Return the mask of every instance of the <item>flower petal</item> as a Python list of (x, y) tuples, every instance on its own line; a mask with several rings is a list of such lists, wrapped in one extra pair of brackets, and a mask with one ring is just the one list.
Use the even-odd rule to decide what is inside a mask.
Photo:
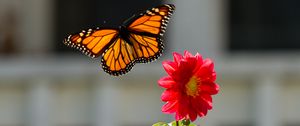
[(184, 53), (184, 58), (190, 57), (194, 57), (189, 51), (185, 50)]
[(202, 67), (204, 68), (208, 68), (208, 70), (213, 71), (214, 67), (214, 64), (212, 60), (208, 58), (204, 60), (203, 59), (203, 63)]
[(188, 117), (190, 105), (189, 100), (191, 100), (187, 97), (179, 97), (179, 100), (177, 113), (179, 113), (180, 117), (184, 117), (182, 118)]
[(166, 88), (170, 88), (175, 87), (173, 86), (177, 83), (169, 76), (165, 76), (167, 77), (164, 77), (159, 80), (158, 81), (159, 86)]
[[(203, 117), (204, 116), (207, 115), (207, 111), (209, 111), (205, 108), (204, 107), (199, 108), (199, 110), (197, 112), (200, 117)], [(199, 110), (200, 110), (200, 111)]]
[(178, 64), (176, 65), (181, 65), (179, 64), (180, 62), (183, 58), (184, 57), (180, 54), (176, 52), (173, 53), (174, 61), (176, 63)]
[(197, 116), (197, 114), (195, 110), (191, 109), (189, 111), (189, 117), (191, 121), (192, 121), (196, 120)]
[(196, 58), (196, 62), (197, 60), (193, 73), (195, 73), (199, 70), (203, 63), (203, 61), (202, 57), (198, 52), (195, 56)]
[(201, 80), (204, 81), (208, 80), (215, 81), (216, 77), (216, 75), (214, 70), (214, 66), (213, 62), (209, 59), (207, 59), (203, 61), (203, 64), (198, 70), (195, 74), (200, 77), (201, 77)]
[(212, 82), (208, 83), (207, 82), (205, 83), (201, 83), (199, 87), (201, 92), (207, 93), (211, 95), (217, 94), (219, 90), (219, 85), (216, 84)]
[(167, 72), (171, 77), (174, 71), (175, 71), (177, 67), (175, 63), (170, 61), (164, 61), (162, 64), (166, 72)]
[(194, 70), (197, 65), (197, 61), (196, 57), (186, 57), (186, 59), (185, 59), (187, 62), (190, 68), (192, 68)]
[[(197, 60), (202, 62), (203, 61), (202, 56), (202, 55), (197, 52), (195, 56)], [(201, 62), (201, 64), (202, 64), (202, 63)]]
[(177, 70), (180, 75), (180, 77), (179, 75), (180, 79), (189, 79), (192, 74), (193, 74), (192, 72), (194, 68), (194, 67), (193, 65), (189, 65), (191, 64), (185, 59), (186, 60), (181, 60), (180, 65)]
[(188, 113), (189, 115), (188, 111), (188, 107), (186, 102), (179, 101), (178, 106), (176, 113), (176, 118), (175, 116), (176, 120), (180, 120), (185, 118), (188, 117)]
[(184, 115), (179, 113), (180, 112), (176, 112), (175, 117), (176, 121), (179, 121), (185, 117), (186, 116), (182, 116)]
[(162, 112), (170, 114), (176, 112), (177, 108), (177, 101), (168, 101), (167, 103), (162, 106)]
[[(199, 98), (192, 100), (191, 103), (191, 107), (199, 116), (200, 114), (198, 113), (204, 113), (202, 112), (208, 109), (206, 108), (205, 108), (203, 104), (203, 100), (198, 100)], [(203, 114), (202, 116), (204, 116)]]
[(167, 90), (163, 92), (161, 96), (161, 100), (166, 102), (167, 101), (171, 101), (176, 100), (176, 99), (178, 96), (178, 92), (177, 92), (173, 90), (167, 89)]
[(212, 104), (212, 99), (211, 95), (205, 94), (201, 94), (201, 96), (199, 100), (199, 101), (203, 101), (203, 105), (204, 105), (208, 108), (206, 109), (210, 109), (208, 110), (212, 109), (213, 105)]

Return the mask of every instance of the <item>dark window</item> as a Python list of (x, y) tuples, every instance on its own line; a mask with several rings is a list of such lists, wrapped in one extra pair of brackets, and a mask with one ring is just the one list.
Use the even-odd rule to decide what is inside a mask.
[(300, 50), (300, 0), (229, 0), (229, 50), (232, 51), (271, 51), (294, 50)]
[(70, 48), (65, 46), (62, 42), (65, 37), (72, 33), (76, 33), (82, 30), (90, 28), (101, 27), (117, 27), (123, 23), (126, 19), (130, 18), (134, 14), (142, 12), (147, 9), (161, 4), (161, 2), (156, 0), (152, 1), (142, 0), (56, 0), (56, 7), (55, 11), (56, 17), (56, 30), (55, 36), (56, 36), (55, 40), (57, 43), (55, 46), (57, 52), (71, 50)]

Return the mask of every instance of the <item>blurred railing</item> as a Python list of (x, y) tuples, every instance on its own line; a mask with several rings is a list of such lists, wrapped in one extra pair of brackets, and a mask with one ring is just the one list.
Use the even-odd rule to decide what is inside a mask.
[[(102, 71), (98, 59), (93, 63), (89, 60), (82, 58), (66, 56), (67, 57), (58, 57), (52, 56), (45, 58), (35, 57), (1, 58), (0, 69), (0, 85), (4, 91), (7, 85), (14, 85), (20, 88), (25, 86), (24, 91), (21, 95), (25, 95), (21, 101), (14, 102), (15, 99), (0, 99), (0, 110), (1, 111), (0, 117), (10, 118), (10, 121), (0, 120), (0, 125), (28, 125), (32, 126), (73, 125), (91, 125), (95, 126), (106, 125), (116, 126), (123, 125), (151, 125), (152, 122), (166, 120), (172, 120), (171, 116), (164, 115), (159, 111), (162, 104), (159, 97), (162, 89), (158, 87), (156, 81), (165, 73), (159, 61), (145, 65), (136, 65), (130, 73), (124, 76), (118, 77), (113, 77), (108, 75)], [(214, 109), (199, 123), (206, 126), (229, 125), (241, 125), (276, 126), (295, 124), (300, 124), (298, 120), (294, 116), (299, 117), (300, 112), (296, 112), (296, 106), (300, 105), (299, 100), (290, 98), (296, 98), (300, 96), (299, 90), (300, 60), (285, 58), (280, 59), (270, 58), (257, 58), (230, 58), (222, 60), (217, 60), (215, 64), (218, 75), (218, 82), (221, 87), (220, 93), (214, 97)], [(4, 101), (12, 103), (19, 103), (24, 106), (19, 106), (21, 112), (11, 111), (23, 114), (19, 117), (9, 116), (11, 108), (5, 111)], [(69, 89), (75, 88), (73, 94)], [(5, 95), (15, 95), (12, 92)]]

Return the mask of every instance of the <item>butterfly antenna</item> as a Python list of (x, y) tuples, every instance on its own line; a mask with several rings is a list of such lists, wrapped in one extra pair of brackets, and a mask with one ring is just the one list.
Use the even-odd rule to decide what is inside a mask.
[(130, 22), (128, 21), (130, 21), (137, 15), (134, 15), (132, 16), (123, 22), (124, 23), (122, 24), (127, 26)]

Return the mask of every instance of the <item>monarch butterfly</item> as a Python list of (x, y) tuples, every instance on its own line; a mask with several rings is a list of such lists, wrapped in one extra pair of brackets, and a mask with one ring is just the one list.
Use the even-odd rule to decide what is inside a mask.
[(75, 48), (81, 51), (85, 54), (93, 58), (100, 57), (98, 56), (102, 55), (101, 64), (104, 71), (111, 75), (118, 76), (127, 73), (131, 70), (135, 63), (145, 63), (150, 62), (157, 59), (162, 53), (164, 46), (161, 38), (166, 29), (167, 23), (175, 8), (175, 6), (171, 4), (165, 4), (145, 11), (145, 12), (134, 16), (126, 21), (118, 28), (99, 28), (93, 29), (83, 30), (79, 33), (70, 35), (64, 40), (64, 44), (71, 47)]

